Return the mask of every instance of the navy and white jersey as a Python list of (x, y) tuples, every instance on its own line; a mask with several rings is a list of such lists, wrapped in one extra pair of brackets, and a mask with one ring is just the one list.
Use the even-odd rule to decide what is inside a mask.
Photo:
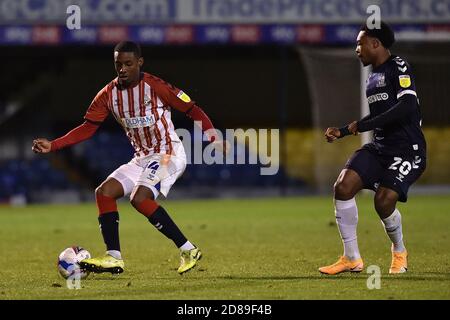
[[(417, 95), (414, 77), (410, 65), (404, 60), (397, 56), (391, 56), (386, 62), (372, 70), (366, 83), (366, 93), (370, 110), (370, 119), (376, 117), (390, 109), (401, 101), (408, 100), (408, 111), (399, 118), (392, 121), (382, 121), (387, 123), (374, 128), (374, 139), (370, 146), (376, 148), (380, 153), (388, 155), (402, 153), (406, 154), (417, 153), (426, 154), (426, 142), (421, 127), (422, 122), (418, 96)], [(408, 96), (409, 94), (409, 99), (401, 99)]]

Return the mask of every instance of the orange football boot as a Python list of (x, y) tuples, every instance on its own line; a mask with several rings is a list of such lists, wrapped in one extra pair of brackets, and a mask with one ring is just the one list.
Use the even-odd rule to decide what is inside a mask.
[(391, 266), (389, 270), (389, 274), (394, 274), (403, 273), (407, 271), (407, 257), (408, 255), (406, 250), (402, 252), (396, 252), (392, 251), (392, 259)]
[(350, 260), (345, 256), (341, 256), (337, 262), (331, 265), (319, 268), (319, 271), (324, 274), (333, 275), (343, 272), (361, 272), (363, 269), (363, 261), (361, 258), (354, 260)]

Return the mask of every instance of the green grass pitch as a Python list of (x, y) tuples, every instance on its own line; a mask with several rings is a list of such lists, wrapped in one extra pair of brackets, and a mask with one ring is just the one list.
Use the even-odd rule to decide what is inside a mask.
[(372, 206), (372, 197), (362, 196), (357, 199), (359, 207), (359, 222), (358, 233), (360, 249), (366, 266), (376, 265), (381, 268), (381, 288), (369, 290), (367, 286), (368, 274), (365, 270), (358, 274), (322, 275), (316, 270), (320, 266), (334, 262), (343, 250), (335, 223), (331, 197), (314, 197), (226, 200), (167, 201), (163, 204), (188, 238), (202, 249), (204, 256), (195, 269), (182, 276), (176, 274), (179, 258), (177, 248), (126, 202), (119, 203), (121, 218), (121, 242), (126, 268), (124, 273), (118, 276), (108, 274), (92, 275), (82, 282), (81, 290), (70, 290), (56, 271), (56, 257), (64, 248), (76, 244), (85, 247), (94, 255), (104, 254), (104, 246), (98, 226), (95, 204), (75, 205), (39, 205), (20, 208), (0, 207), (0, 299), (276, 299), (450, 299), (450, 198), (446, 196), (412, 196), (407, 204), (400, 204), (406, 246), (410, 254), (408, 273), (394, 276), (387, 274), (390, 262), (390, 243)]

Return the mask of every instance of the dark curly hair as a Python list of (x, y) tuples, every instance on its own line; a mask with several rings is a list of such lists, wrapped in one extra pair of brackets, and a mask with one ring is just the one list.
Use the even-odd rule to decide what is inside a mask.
[(131, 41), (122, 41), (117, 44), (114, 49), (114, 52), (132, 52), (135, 54), (136, 58), (140, 58), (141, 56), (141, 49), (139, 45), (139, 44), (136, 43)]
[(360, 31), (365, 31), (368, 36), (378, 39), (386, 49), (389, 49), (395, 42), (395, 37), (394, 33), (392, 29), (389, 25), (382, 21), (380, 25), (380, 28), (376, 28), (370, 29), (365, 22), (361, 27)]

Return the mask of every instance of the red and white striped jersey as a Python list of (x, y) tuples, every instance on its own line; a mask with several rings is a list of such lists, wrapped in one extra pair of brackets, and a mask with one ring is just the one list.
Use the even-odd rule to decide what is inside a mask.
[(141, 73), (141, 79), (138, 85), (133, 88), (121, 88), (117, 78), (105, 86), (96, 96), (88, 109), (84, 118), (89, 121), (96, 123), (103, 122), (110, 112), (122, 127), (135, 150), (135, 157), (145, 156), (155, 153), (173, 154), (173, 143), (180, 142), (171, 119), (171, 107), (183, 112), (190, 110), (195, 104), (184, 92), (159, 78), (147, 73)]

